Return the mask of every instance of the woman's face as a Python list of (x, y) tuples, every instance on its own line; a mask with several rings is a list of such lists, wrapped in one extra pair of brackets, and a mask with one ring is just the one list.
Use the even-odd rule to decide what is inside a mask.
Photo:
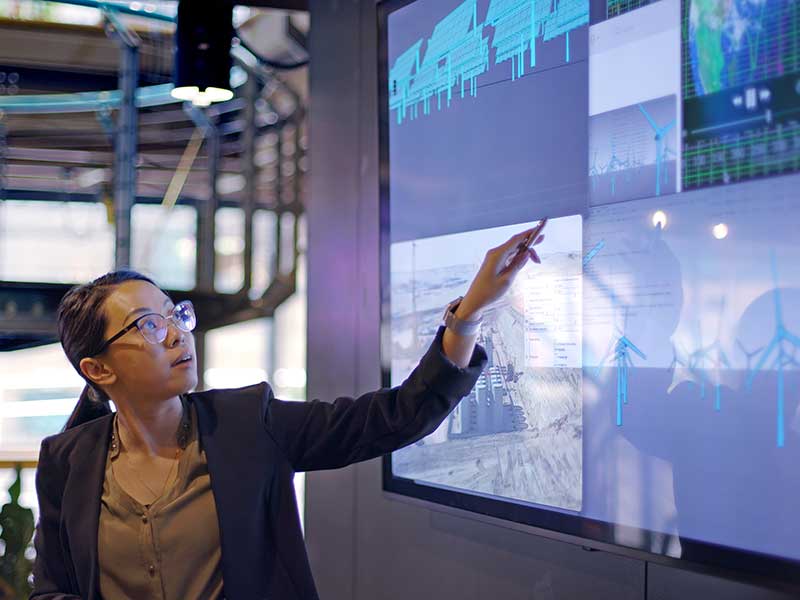
[[(185, 393), (196, 387), (198, 380), (195, 347), (192, 333), (179, 330), (173, 321), (169, 319), (166, 337), (162, 343), (154, 344), (146, 341), (137, 328), (132, 329), (108, 346), (102, 355), (97, 358), (109, 365), (115, 376), (114, 386), (132, 397), (144, 396), (152, 400), (166, 399)], [(175, 305), (158, 287), (144, 281), (134, 280), (116, 286), (105, 302), (107, 325), (104, 340), (109, 339), (140, 316), (153, 312), (168, 317)], [(187, 362), (175, 363), (187, 354), (192, 358)]]

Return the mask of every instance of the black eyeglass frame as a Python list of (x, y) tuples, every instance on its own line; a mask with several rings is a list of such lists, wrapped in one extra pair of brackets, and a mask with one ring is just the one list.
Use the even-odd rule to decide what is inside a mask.
[[(188, 305), (195, 317), (196, 324), (196, 313), (192, 302), (188, 300), (183, 300), (176, 304), (172, 309), (167, 317), (156, 312), (148, 313), (141, 315), (106, 341), (105, 341), (101, 347), (94, 355), (95, 357), (103, 352), (115, 341), (119, 339), (132, 329), (137, 328), (140, 321), (146, 317), (157, 315), (168, 321), (172, 321), (179, 330), (189, 333), (195, 328), (186, 329), (182, 328), (175, 316), (177, 310), (182, 306)], [(160, 342), (150, 342), (140, 329), (140, 333), (146, 342), (154, 344), (163, 342), (163, 338)]]

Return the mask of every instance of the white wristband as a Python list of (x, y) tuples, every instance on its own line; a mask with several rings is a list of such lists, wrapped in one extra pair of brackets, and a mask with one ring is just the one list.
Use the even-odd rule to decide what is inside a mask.
[(459, 297), (447, 306), (443, 319), (444, 326), (460, 336), (470, 337), (475, 335), (479, 332), (482, 321), (482, 317), (476, 320), (466, 320), (456, 317), (455, 312), (463, 299), (463, 297)]

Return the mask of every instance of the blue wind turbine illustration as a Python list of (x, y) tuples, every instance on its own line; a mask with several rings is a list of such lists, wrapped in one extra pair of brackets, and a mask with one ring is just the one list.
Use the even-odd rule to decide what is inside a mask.
[(612, 357), (617, 371), (617, 391), (616, 414), (616, 425), (621, 427), (623, 405), (628, 403), (628, 371), (633, 365), (630, 352), (632, 352), (644, 360), (646, 360), (646, 356), (627, 336), (625, 332), (627, 325), (627, 307), (625, 307), (625, 313), (624, 324), (619, 336), (614, 342), (612, 339), (613, 351), (607, 352), (596, 369), (598, 373), (607, 360)]
[(676, 119), (662, 126), (657, 125), (655, 121), (641, 103), (637, 106), (648, 122), (655, 133), (654, 138), (656, 145), (656, 186), (655, 195), (660, 195), (661, 190), (662, 168), (662, 162), (666, 156), (665, 147), (665, 139), (666, 135), (676, 124)]
[(752, 385), (756, 375), (771, 358), (771, 366), (777, 370), (777, 445), (780, 448), (785, 446), (785, 440), (784, 394), (785, 390), (784, 371), (786, 367), (800, 367), (795, 355), (796, 351), (800, 348), (800, 338), (787, 330), (784, 324), (780, 290), (778, 281), (777, 264), (775, 254), (771, 251), (771, 263), (774, 286), (773, 293), (776, 331), (773, 337), (750, 372), (746, 382), (747, 390), (752, 389)]
[(698, 349), (690, 354), (689, 359), (689, 366), (692, 371), (697, 370), (699, 371), (701, 393), (701, 398), (705, 399), (705, 392), (706, 384), (709, 380), (708, 371), (706, 367), (706, 362), (710, 362), (710, 367), (716, 371), (717, 377), (714, 384), (715, 392), (715, 411), (721, 411), (721, 379), (719, 373), (722, 368), (731, 369), (731, 364), (726, 355), (721, 343), (722, 321), (725, 304), (724, 297), (720, 302), (720, 314), (717, 335), (713, 342), (709, 345)]
[(751, 370), (752, 360), (765, 348), (762, 346), (752, 351), (748, 351), (742, 342), (737, 338), (736, 343), (742, 353), (745, 357), (746, 361), (746, 369), (748, 373)]
[(633, 366), (629, 351), (632, 351), (646, 361), (646, 355), (633, 344), (627, 337), (623, 335), (618, 339), (615, 349), (615, 359), (617, 367), (618, 377), (617, 408), (617, 416), (616, 425), (622, 426), (622, 404), (627, 404), (628, 400), (628, 369)]
[(673, 357), (667, 369), (672, 373), (672, 381), (666, 392), (670, 394), (684, 381), (688, 381), (693, 384), (697, 382), (694, 374), (689, 367), (689, 352), (680, 346), (677, 342), (673, 341), (672, 346), (672, 351)]

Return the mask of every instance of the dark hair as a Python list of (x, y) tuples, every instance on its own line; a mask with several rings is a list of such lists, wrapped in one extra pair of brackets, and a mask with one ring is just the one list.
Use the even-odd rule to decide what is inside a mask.
[(156, 285), (149, 277), (132, 270), (118, 270), (106, 274), (88, 283), (75, 286), (64, 295), (57, 310), (57, 322), (60, 341), (68, 359), (75, 369), (87, 382), (74, 409), (65, 426), (65, 430), (111, 413), (108, 403), (109, 397), (101, 389), (86, 378), (80, 370), (80, 361), (84, 358), (96, 355), (103, 345), (107, 321), (103, 306), (113, 288), (124, 282), (136, 280), (143, 281)]

